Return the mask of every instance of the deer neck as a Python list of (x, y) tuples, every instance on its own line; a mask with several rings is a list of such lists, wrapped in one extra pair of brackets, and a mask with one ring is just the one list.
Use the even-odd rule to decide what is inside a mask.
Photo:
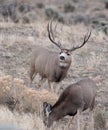
[(56, 121), (62, 118), (63, 117), (62, 112), (58, 112), (60, 111), (56, 109), (53, 109), (50, 116), (50, 120), (53, 122), (54, 121)]

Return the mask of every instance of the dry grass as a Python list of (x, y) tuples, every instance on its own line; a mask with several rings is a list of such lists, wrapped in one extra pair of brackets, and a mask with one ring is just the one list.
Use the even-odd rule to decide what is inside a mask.
[[(39, 45), (44, 46), (49, 49), (58, 51), (56, 47), (49, 41), (47, 34), (47, 29), (46, 29), (48, 21), (44, 21), (43, 14), (41, 17), (41, 13), (37, 13), (39, 18), (35, 23), (27, 24), (29, 25), (24, 25), (20, 23), (16, 24), (12, 23), (10, 19), (9, 22), (1, 22), (0, 25), (0, 76), (0, 120), (0, 130), (1, 128), (1, 124), (7, 124), (7, 127), (11, 126), (11, 130), (18, 130), (16, 129), (25, 130), (48, 130), (44, 125), (42, 121), (42, 105), (44, 101), (54, 104), (57, 99), (56, 95), (51, 93), (44, 89), (40, 90), (35, 90), (29, 87), (29, 78), (28, 74), (29, 66), (28, 67), (29, 62), (29, 58), (31, 51), (35, 45)], [(58, 90), (60, 88), (64, 88), (69, 84), (74, 82), (82, 78), (93, 77), (96, 75), (101, 75), (102, 79), (103, 77), (102, 85), (97, 88), (97, 92), (95, 112), (94, 117), (95, 115), (95, 130), (108, 130), (108, 108), (107, 110), (108, 104), (108, 37), (100, 29), (96, 31), (96, 30), (92, 29), (92, 34), (87, 44), (82, 48), (77, 51), (73, 52), (72, 57), (72, 64), (68, 73), (67, 78), (64, 79), (61, 84), (58, 85)], [(60, 40), (62, 45), (68, 48), (75, 46), (82, 43), (84, 35), (88, 32), (91, 28), (83, 24), (79, 24), (70, 26), (61, 24), (58, 24), (56, 36), (57, 41)], [(95, 0), (83, 0), (78, 6), (72, 16), (82, 15), (83, 16), (89, 15), (94, 18), (100, 16), (104, 17), (107, 16), (107, 10), (104, 9), (104, 2), (99, 1)], [(51, 130), (76, 130), (76, 120), (73, 120), (69, 127), (67, 125), (69, 120), (66, 116), (62, 121), (55, 123)], [(6, 101), (8, 101), (9, 97), (13, 97), (19, 101), (14, 108), (13, 112), (8, 109), (6, 105)], [(84, 130), (88, 130), (89, 121), (87, 113), (84, 113), (83, 119), (80, 126), (84, 126)], [(62, 6), (60, 1), (39, 0), (39, 2), (43, 2), (45, 5), (54, 3), (55, 4)], [(69, 2), (65, 0), (62, 0), (62, 4)], [(35, 81), (40, 80), (36, 77)], [(13, 124), (16, 128), (12, 128)], [(35, 86), (35, 82), (33, 85)], [(12, 106), (8, 106), (9, 108)], [(61, 89), (60, 94), (62, 90)]]
[[(5, 127), (11, 126), (11, 129), (12, 130), (13, 130), (13, 129), (12, 128), (13, 125), (14, 127), (15, 125), (16, 129), (14, 129), (15, 130), (17, 130), (17, 129), (18, 128), (21, 128), (19, 129), (18, 130), (47, 130), (46, 129), (43, 123), (41, 118), (35, 113), (36, 114), (29, 114), (31, 113), (27, 114), (20, 114), (16, 112), (13, 113), (5, 107), (2, 107), (1, 105), (0, 110), (0, 114), (1, 116), (0, 120), (0, 124), (5, 124)], [(67, 126), (63, 124), (58, 123), (60, 124), (58, 125), (54, 125), (54, 127), (49, 130), (66, 130), (67, 128)], [(0, 125), (1, 128), (3, 126), (1, 125)]]
[[(13, 113), (10, 111), (5, 107), (1, 107), (0, 110), (1, 119), (0, 120), (0, 125), (1, 123), (6, 124), (4, 123), (11, 125), (19, 126), (22, 130), (32, 130), (39, 129), (37, 130), (41, 129), (39, 127), (40, 123), (42, 125), (42, 120), (35, 114), (20, 114), (16, 112)], [(40, 127), (42, 128), (42, 126)], [(43, 128), (42, 130), (44, 130)]]
[[(0, 123), (5, 123), (14, 125), (16, 128), (19, 127), (23, 130), (33, 130), (37, 129), (40, 130), (44, 130), (46, 129), (43, 123), (42, 118), (42, 110), (43, 102), (45, 102), (45, 101), (50, 103), (53, 104), (57, 101), (57, 97), (56, 95), (51, 93), (46, 90), (35, 90), (31, 88), (26, 87), (23, 80), (18, 78), (13, 78), (13, 77), (9, 75), (7, 76), (0, 77), (0, 89), (1, 87), (0, 96), (0, 104), (1, 102), (0, 113), (1, 117), (0, 119)], [(76, 130), (76, 119), (73, 120), (69, 126), (67, 125), (69, 121), (69, 118), (65, 117), (67, 118), (65, 118), (58, 122), (53, 125), (50, 130), (67, 130), (65, 129), (72, 130), (70, 129)], [(5, 102), (6, 101), (7, 101), (10, 96), (14, 97), (14, 99), (20, 101), (16, 105), (13, 110), (13, 112), (9, 110), (6, 106), (8, 106), (10, 108)], [(89, 118), (87, 119), (88, 116), (86, 115), (85, 117), (82, 113), (82, 117), (81, 126), (84, 127), (89, 128)], [(95, 120), (96, 124), (95, 122), (97, 128), (99, 128), (103, 125), (99, 126), (102, 122), (104, 120), (105, 123), (105, 119), (101, 119), (98, 121), (97, 116), (99, 115), (96, 115)], [(104, 127), (105, 129), (106, 125), (104, 122)], [(6, 105), (5, 106), (1, 106), (4, 105)], [(86, 122), (85, 120), (86, 118)]]
[[(49, 129), (44, 126), (43, 122), (41, 117), (35, 113), (34, 114), (30, 113), (23, 113), (21, 114), (16, 111), (12, 112), (6, 107), (2, 106), (0, 106), (0, 116), (1, 114), (0, 122), (0, 130), (4, 130), (2, 129), (1, 128), (2, 127), (4, 123), (6, 128), (8, 128), (6, 127), (10, 128), (11, 126), (11, 130), (18, 130), (16, 129), (21, 130), (67, 130), (65, 129), (70, 130), (77, 130), (76, 121), (76, 119), (72, 120), (71, 124), (67, 125), (69, 121), (69, 119), (68, 118), (63, 120), (56, 123), (54, 123), (54, 125)], [(97, 116), (96, 114), (95, 121), (95, 126), (96, 130), (107, 130), (106, 126), (104, 117), (100, 117), (100, 116), (102, 113), (100, 112), (99, 114), (99, 111)], [(81, 127), (87, 130), (89, 129), (90, 122), (88, 120), (87, 115), (85, 119), (83, 116), (82, 120), (83, 119), (81, 123)], [(104, 120), (104, 124), (102, 124), (103, 122)], [(8, 129), (4, 129), (6, 130)]]
[(54, 104), (56, 102), (57, 98), (57, 96), (48, 91), (43, 89), (43, 90), (39, 91), (41, 90), (34, 90), (31, 88), (29, 88), (24, 85), (24, 81), (20, 79), (16, 78), (12, 78), (12, 76), (8, 75), (9, 76), (0, 77), (0, 89), (1, 87), (0, 96), (0, 101), (1, 101), (0, 103), (2, 104), (4, 103), (5, 105), (5, 101), (7, 101), (9, 97), (13, 97), (14, 99), (19, 101), (19, 102), (15, 107), (15, 109), (19, 111), (20, 112), (35, 112), (40, 115), (42, 112), (42, 108), (43, 102), (47, 101), (48, 102), (52, 104)]
[[(41, 115), (42, 109), (42, 104), (45, 100), (53, 104), (57, 100), (57, 96), (53, 94), (53, 95), (46, 90), (37, 91), (33, 89), (27, 87), (28, 82), (26, 82), (28, 79), (27, 70), (28, 72), (28, 58), (31, 52), (32, 51), (28, 49), (33, 49), (35, 45), (41, 45), (51, 49), (57, 50), (57, 48), (51, 44), (47, 36), (46, 26), (48, 22), (36, 22), (36, 24), (27, 25), (22, 28), (22, 25), (16, 25), (9, 23), (3, 23), (0, 27), (8, 28), (10, 27), (14, 28), (19, 26), (23, 30), (28, 27), (32, 27), (32, 28), (37, 34), (36, 36), (32, 35), (26, 36), (19, 36), (17, 30), (11, 35), (6, 35), (5, 37), (5, 32), (0, 35), (0, 47), (4, 49), (3, 52), (3, 56), (0, 57), (2, 59), (4, 55), (4, 59), (1, 63), (0, 76), (1, 74), (0, 81), (0, 104), (4, 103), (7, 98), (12, 96), (21, 102), (15, 106), (17, 111), (13, 113), (6, 108), (1, 107), (0, 111), (3, 119), (3, 121), (12, 122), (19, 125), (24, 130), (44, 130), (46, 129), (43, 124)], [(106, 88), (108, 84), (107, 79), (107, 66), (107, 43), (108, 39), (106, 35), (104, 35), (101, 31), (99, 32), (92, 30), (92, 34), (90, 39), (88, 43), (81, 49), (73, 53), (72, 58), (72, 64), (67, 77), (69, 77), (64, 80), (59, 87), (65, 87), (74, 81), (73, 76), (77, 78), (74, 80), (78, 80), (78, 78), (91, 77), (95, 75), (100, 74), (104, 80), (102, 86), (98, 88), (97, 102), (101, 104), (101, 110), (104, 106), (104, 102), (107, 102), (107, 95), (108, 89)], [(70, 26), (64, 26), (60, 24), (57, 30), (57, 39), (61, 40), (63, 46), (71, 47), (73, 45), (80, 44), (83, 40), (84, 35), (88, 32), (88, 27), (86, 27), (82, 24), (78, 24), (74, 26), (68, 27)], [(50, 130), (67, 130), (65, 129), (72, 130), (70, 129), (76, 130), (76, 121), (73, 121), (72, 125), (69, 127), (66, 125), (69, 120), (65, 119), (54, 125)], [(10, 57), (8, 64), (5, 56), (10, 55), (8, 54), (12, 54)], [(12, 75), (2, 77), (3, 75), (10, 74), (12, 71)], [(19, 78), (13, 78), (13, 74), (16, 77), (21, 77)], [(22, 112), (31, 112), (25, 114)], [(86, 123), (88, 123), (88, 118), (87, 118)], [(15, 55), (16, 59), (12, 56)], [(85, 118), (88, 116), (87, 115), (83, 117)], [(9, 69), (5, 68), (9, 66)], [(22, 80), (22, 78), (25, 79), (27, 80)], [(35, 79), (38, 81), (38, 78)], [(16, 113), (18, 112), (23, 114)], [(15, 46), (17, 46), (16, 48), (15, 50)], [(12, 70), (15, 69), (15, 71)], [(4, 119), (3, 117), (4, 114)]]

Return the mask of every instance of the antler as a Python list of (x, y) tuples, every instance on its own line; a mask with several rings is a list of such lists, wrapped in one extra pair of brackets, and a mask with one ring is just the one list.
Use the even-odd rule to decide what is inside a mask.
[(69, 50), (72, 51), (73, 51), (82, 47), (86, 44), (89, 39), (91, 35), (91, 30), (88, 36), (86, 35), (85, 35), (83, 43), (79, 46), (73, 47), (71, 47), (73, 48)]
[[(52, 28), (52, 19), (51, 22), (48, 23), (47, 29), (49, 38), (51, 42), (55, 44), (55, 45), (61, 49), (61, 45), (55, 41), (55, 40)], [(55, 31), (56, 29), (57, 24), (55, 27)]]

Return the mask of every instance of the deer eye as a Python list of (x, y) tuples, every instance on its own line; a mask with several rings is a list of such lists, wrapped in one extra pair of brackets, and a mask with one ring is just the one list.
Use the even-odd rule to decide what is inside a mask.
[(68, 56), (71, 54), (67, 53)]

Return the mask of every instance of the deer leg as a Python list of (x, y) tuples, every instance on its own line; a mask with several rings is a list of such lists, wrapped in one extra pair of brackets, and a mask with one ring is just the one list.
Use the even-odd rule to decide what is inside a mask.
[(30, 68), (30, 74), (29, 72), (30, 78), (30, 87), (32, 84), (32, 82), (36, 74), (35, 72), (35, 68), (33, 67)]
[(95, 98), (94, 98), (91, 104), (90, 109), (89, 115), (91, 124), (90, 127), (90, 130), (92, 129), (93, 130), (94, 130), (94, 106)]
[(42, 87), (42, 86), (46, 79), (45, 80), (42, 76), (41, 79), (38, 85), (40, 86), (38, 87)]
[(89, 128), (90, 130), (94, 130), (94, 114), (93, 110), (90, 110), (89, 114), (90, 120), (90, 124)]
[(32, 82), (36, 75), (35, 72), (30, 78), (30, 85), (32, 85)]
[(56, 89), (55, 91), (57, 95), (60, 95), (61, 94), (60, 89), (61, 85), (62, 87), (62, 81), (58, 84), (60, 85), (56, 84), (55, 90)]
[(54, 90), (52, 86), (51, 85), (50, 81), (48, 79), (48, 85), (51, 92), (54, 92)]
[(81, 114), (82, 110), (80, 108), (77, 112), (77, 130), (81, 130), (81, 121), (80, 123), (81, 119)]
[(80, 114), (78, 109), (77, 118), (77, 130), (80, 130)]
[(73, 116), (69, 119), (68, 126), (67, 124), (68, 128), (69, 128), (72, 123), (72, 122), (74, 118), (74, 116)]

